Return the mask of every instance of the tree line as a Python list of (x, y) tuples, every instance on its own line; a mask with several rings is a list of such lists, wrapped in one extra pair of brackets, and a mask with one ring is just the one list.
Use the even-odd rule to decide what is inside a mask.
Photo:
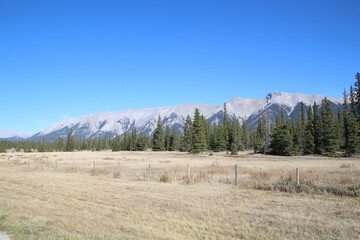
[(275, 124), (271, 122), (266, 112), (259, 120), (255, 129), (250, 131), (245, 120), (240, 120), (235, 116), (229, 116), (224, 103), (223, 118), (217, 124), (211, 125), (197, 108), (195, 111), (193, 117), (187, 116), (183, 129), (179, 131), (163, 125), (162, 118), (158, 116), (156, 128), (151, 136), (142, 133), (138, 133), (136, 127), (130, 132), (113, 138), (81, 139), (74, 138), (70, 130), (66, 139), (60, 138), (53, 142), (45, 141), (0, 141), (0, 152), (13, 148), (17, 150), (23, 149), (26, 153), (35, 149), (40, 152), (86, 150), (98, 151), (102, 150), (123, 151), (143, 151), (149, 149), (156, 151), (179, 151), (195, 153), (210, 151), (225, 151), (235, 156), (239, 151), (252, 149), (256, 153), (280, 155), (292, 155), (315, 154), (330, 156), (335, 156), (340, 153), (350, 156), (360, 152), (360, 73), (357, 72), (355, 86), (350, 86), (349, 93), (344, 90), (343, 108), (334, 113), (328, 99), (324, 98), (319, 106), (316, 102), (311, 106), (305, 106), (302, 102), (299, 115), (295, 120), (288, 120), (283, 109), (276, 116)]

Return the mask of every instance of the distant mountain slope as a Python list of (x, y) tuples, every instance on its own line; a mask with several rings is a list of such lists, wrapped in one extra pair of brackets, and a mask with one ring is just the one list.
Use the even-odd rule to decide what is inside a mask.
[(0, 131), (0, 139), (2, 139), (14, 141), (23, 140), (29, 138), (32, 134), (16, 132), (15, 131), (1, 130)]
[[(198, 103), (192, 103), (173, 106), (147, 109), (140, 109), (115, 112), (107, 112), (97, 113), (85, 116), (73, 118), (58, 122), (46, 129), (32, 136), (31, 139), (37, 140), (42, 139), (54, 140), (60, 137), (65, 138), (68, 131), (72, 130), (75, 138), (89, 138), (108, 137), (112, 138), (116, 135), (121, 135), (126, 132), (130, 132), (135, 127), (139, 133), (151, 134), (156, 127), (157, 117), (160, 115), (163, 120), (164, 125), (168, 125), (172, 128), (181, 131), (187, 115), (192, 116), (197, 107), (211, 125), (223, 120), (223, 105), (210, 105)], [(274, 121), (276, 113), (282, 108), (285, 112), (286, 116), (291, 119), (297, 117), (300, 107), (301, 102), (308, 106), (312, 105), (315, 101), (319, 105), (324, 97), (319, 95), (292, 94), (281, 92), (271, 92), (263, 99), (251, 99), (233, 98), (226, 103), (229, 116), (234, 116), (240, 120), (245, 119), (250, 128), (255, 128), (258, 119), (267, 112), (270, 121)], [(342, 99), (337, 99), (328, 97), (334, 110), (341, 107)]]

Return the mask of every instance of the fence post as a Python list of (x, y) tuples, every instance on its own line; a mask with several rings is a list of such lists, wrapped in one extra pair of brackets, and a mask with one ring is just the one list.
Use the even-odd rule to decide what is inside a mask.
[(237, 185), (238, 179), (238, 164), (235, 164), (235, 187)]
[(93, 168), (95, 171), (95, 160), (93, 160)]
[(298, 168), (296, 168), (296, 185), (300, 185), (300, 169)]
[(118, 160), (117, 165), (117, 170), (120, 171), (120, 162)]
[(58, 167), (57, 159), (55, 161), (55, 166), (54, 167), (56, 171)]
[(191, 168), (189, 163), (187, 166), (187, 177), (190, 178), (191, 176)]
[(42, 171), (44, 169), (43, 165), (43, 161), (41, 159), (40, 162), (40, 167)]

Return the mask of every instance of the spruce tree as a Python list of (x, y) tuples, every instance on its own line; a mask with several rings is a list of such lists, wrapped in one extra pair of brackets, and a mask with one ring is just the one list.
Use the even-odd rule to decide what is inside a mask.
[(330, 107), (330, 102), (329, 102), (326, 97), (322, 102), (321, 108), (321, 152), (326, 155), (333, 155), (338, 149), (338, 141), (334, 122), (334, 118), (333, 113)]
[(153, 151), (163, 151), (165, 147), (165, 143), (163, 129), (162, 121), (160, 116), (158, 116), (157, 127), (154, 132), (152, 143), (152, 147)]
[(264, 152), (263, 145), (264, 138), (265, 134), (265, 126), (266, 122), (264, 116), (258, 120), (258, 122), (257, 126), (255, 130), (254, 141), (254, 153), (258, 153), (258, 152), (262, 153)]
[[(121, 150), (120, 139), (120, 138), (117, 134), (116, 136), (113, 140), (111, 145), (112, 151), (119, 151)], [(85, 146), (85, 142), (84, 141), (83, 146)]]
[(74, 151), (74, 139), (73, 141), (72, 131), (70, 130), (67, 135), (65, 150), (66, 152), (70, 152)]
[(149, 137), (143, 133), (142, 133), (137, 137), (136, 146), (136, 150), (139, 151), (143, 151), (147, 149), (149, 144), (148, 145), (149, 141)]
[(290, 130), (291, 126), (291, 123), (282, 121), (280, 116), (279, 120), (271, 135), (271, 153), (277, 155), (289, 156), (294, 154), (293, 137)]
[(137, 141), (137, 132), (136, 128), (133, 128), (131, 132), (130, 141), (130, 149), (128, 150), (132, 151), (136, 151)]
[(306, 150), (306, 119), (305, 110), (303, 102), (301, 102), (301, 107), (299, 117), (297, 121), (296, 122), (295, 136), (294, 141), (295, 148), (300, 154), (304, 154)]
[(360, 150), (359, 126), (356, 120), (356, 118), (352, 110), (351, 105), (348, 104), (347, 99), (346, 92), (344, 92), (344, 101), (343, 106), (344, 104), (343, 125), (344, 145), (344, 149), (347, 155), (350, 156), (354, 154)]
[(223, 130), (224, 138), (226, 146), (226, 150), (229, 151), (231, 150), (231, 144), (229, 140), (230, 136), (230, 123), (229, 123), (227, 110), (226, 103), (224, 103), (223, 108), (224, 108), (223, 110), (224, 114), (223, 119)]
[(243, 118), (242, 123), (241, 131), (242, 133), (242, 142), (245, 149), (249, 149), (250, 147), (250, 133), (246, 122)]
[(208, 150), (207, 149), (207, 145), (205, 133), (205, 128), (202, 121), (199, 110), (196, 107), (194, 115), (194, 118), (191, 130), (191, 150), (189, 150), (193, 153), (197, 153)]
[(215, 130), (215, 142), (216, 144), (215, 151), (219, 152), (224, 151), (228, 150), (227, 149), (226, 132), (225, 128), (223, 124), (221, 124), (217, 126)]
[(167, 124), (165, 132), (165, 150), (168, 151), (169, 151), (170, 147), (170, 141), (171, 135), (170, 128)]
[(313, 110), (312, 112), (313, 116), (312, 120), (313, 120), (312, 124), (313, 128), (314, 146), (314, 153), (316, 154), (320, 154), (322, 153), (322, 149), (321, 145), (322, 141), (321, 139), (322, 135), (321, 136), (320, 122), (319, 111), (318, 106), (315, 101), (312, 108)]
[(360, 123), (360, 73), (357, 73), (355, 76), (356, 81), (355, 84), (355, 94), (354, 92), (356, 102), (355, 103), (355, 112), (357, 112), (353, 115), (357, 116), (357, 119)]
[(180, 151), (185, 152), (189, 152), (191, 148), (191, 135), (192, 121), (190, 116), (188, 115), (186, 119), (185, 123), (183, 127), (183, 135), (180, 142)]
[(170, 138), (170, 142), (169, 151), (177, 151), (179, 150), (179, 146), (180, 142), (178, 132), (176, 130), (172, 130)]
[(308, 110), (307, 117), (307, 122), (305, 130), (305, 153), (308, 154), (313, 154), (315, 151), (314, 132), (315, 132), (313, 123), (314, 123), (312, 111), (312, 110), (311, 106)]

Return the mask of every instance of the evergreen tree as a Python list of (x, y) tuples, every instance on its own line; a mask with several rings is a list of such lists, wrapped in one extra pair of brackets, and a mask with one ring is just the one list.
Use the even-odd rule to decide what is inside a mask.
[(270, 136), (270, 124), (269, 119), (268, 112), (266, 109), (265, 115), (263, 119), (264, 123), (263, 124), (264, 130), (264, 134), (261, 146), (262, 148), (262, 153), (267, 154), (265, 153), (269, 153), (270, 149), (270, 145), (271, 141)]
[(315, 151), (314, 133), (315, 131), (313, 123), (314, 123), (312, 111), (312, 110), (311, 106), (308, 110), (307, 118), (307, 122), (305, 132), (305, 153), (308, 154), (313, 154)]
[(354, 92), (355, 98), (355, 114), (354, 114), (357, 118), (358, 121), (360, 121), (360, 73), (357, 73), (355, 76), (356, 81), (355, 84), (355, 94)]
[(271, 135), (271, 153), (276, 155), (280, 155), (289, 156), (294, 154), (293, 137), (290, 130), (291, 126), (289, 122), (286, 122), (282, 121), (283, 117), (280, 117), (277, 122), (276, 126), (273, 131)]
[(176, 130), (172, 130), (170, 138), (170, 142), (169, 151), (175, 151), (179, 150), (179, 144), (180, 144), (178, 132)]
[(162, 121), (160, 117), (161, 116), (158, 116), (157, 127), (155, 130), (153, 137), (152, 143), (152, 147), (153, 151), (163, 151), (165, 147), (165, 143), (163, 130)]
[(117, 134), (116, 137), (113, 139), (111, 147), (112, 149), (112, 151), (119, 151), (121, 150), (120, 139), (120, 138)]
[(322, 107), (321, 116), (321, 151), (323, 154), (330, 155), (334, 154), (338, 148), (338, 140), (336, 135), (336, 131), (334, 121), (333, 113), (330, 107), (330, 102), (329, 102), (326, 97), (322, 102), (321, 109)]
[(148, 136), (142, 133), (138, 136), (136, 143), (136, 150), (139, 151), (143, 151), (147, 149), (149, 144), (149, 140)]
[(356, 94), (352, 86), (350, 86), (350, 94), (349, 96), (350, 100), (350, 104), (351, 110), (354, 116), (356, 116), (357, 113), (356, 108), (357, 102), (355, 98)]
[(242, 122), (241, 133), (242, 131), (241, 137), (242, 135), (242, 142), (245, 149), (249, 149), (250, 147), (250, 133), (246, 122), (243, 118)]
[(335, 125), (336, 131), (336, 135), (339, 142), (339, 148), (340, 150), (344, 150), (345, 141), (344, 134), (344, 115), (343, 111), (340, 110), (342, 109), (338, 109), (337, 120)]
[(297, 121), (296, 122), (295, 136), (294, 141), (294, 146), (300, 154), (304, 154), (306, 150), (306, 118), (304, 105), (301, 101), (301, 107), (299, 117)]
[(191, 134), (191, 150), (189, 150), (193, 153), (197, 153), (208, 150), (207, 149), (207, 145), (205, 133), (205, 127), (203, 126), (203, 122), (200, 115), (199, 110), (196, 108), (195, 110), (193, 124), (192, 123)]
[(190, 116), (188, 115), (184, 125), (183, 128), (183, 135), (181, 139), (180, 147), (180, 151), (185, 152), (189, 152), (191, 148), (191, 135), (192, 121)]
[(165, 150), (168, 151), (169, 151), (170, 147), (170, 141), (171, 135), (170, 128), (167, 124), (165, 132)]
[(231, 123), (229, 139), (231, 155), (237, 155), (237, 151), (242, 150), (243, 150), (243, 145), (241, 139), (241, 130), (239, 120), (235, 117), (237, 116), (233, 116), (233, 122)]
[(312, 108), (313, 110), (312, 114), (313, 114), (313, 120), (312, 127), (313, 125), (314, 148), (314, 153), (316, 154), (320, 154), (322, 153), (321, 149), (321, 137), (320, 120), (318, 106), (315, 101)]
[(352, 110), (351, 105), (348, 104), (347, 99), (346, 92), (344, 92), (344, 101), (343, 106), (344, 104), (343, 124), (344, 144), (344, 149), (347, 155), (350, 156), (359, 151), (360, 145), (359, 131), (359, 127), (357, 123), (356, 118)]
[(66, 152), (70, 152), (74, 151), (74, 142), (72, 134), (72, 131), (70, 130), (67, 135), (66, 144), (65, 150)]
[(217, 126), (215, 130), (215, 142), (216, 144), (215, 151), (219, 152), (222, 151), (226, 151), (227, 149), (226, 133), (225, 126), (220, 124), (220, 125)]
[(264, 153), (263, 144), (264, 139), (265, 135), (266, 122), (264, 116), (258, 120), (258, 123), (255, 131), (254, 142), (254, 153), (261, 152), (259, 153)]
[(129, 145), (130, 145), (129, 148), (130, 151), (136, 151), (137, 145), (137, 132), (136, 128), (133, 128), (131, 132), (130, 140)]

